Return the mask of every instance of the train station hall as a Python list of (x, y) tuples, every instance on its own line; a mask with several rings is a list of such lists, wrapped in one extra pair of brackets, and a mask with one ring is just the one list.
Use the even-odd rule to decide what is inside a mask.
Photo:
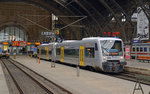
[(150, 0), (0, 0), (0, 94), (150, 94), (150, 23)]

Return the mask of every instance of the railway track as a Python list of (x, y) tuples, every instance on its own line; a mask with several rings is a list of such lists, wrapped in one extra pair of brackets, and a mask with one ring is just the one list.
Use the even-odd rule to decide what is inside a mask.
[[(136, 76), (137, 75), (141, 75), (150, 76), (150, 75), (143, 74), (131, 72), (127, 72), (117, 73), (107, 73), (97, 70), (93, 69), (95, 68), (89, 67), (91, 68), (87, 67), (89, 68), (81, 67), (81, 69), (90, 71), (99, 73), (109, 76), (117, 78), (126, 80), (130, 81), (135, 82), (137, 81)], [(141, 83), (145, 85), (149, 85), (150, 87), (150, 81), (140, 80)], [(76, 67), (76, 65), (72, 65), (65, 63), (62, 64), (68, 66), (72, 67)], [(63, 63), (58, 63), (57, 61), (57, 64), (61, 64)]]
[[(7, 79), (6, 79), (11, 87), (9, 87), (10, 92), (13, 94), (72, 94), (71, 92), (58, 85), (53, 82), (42, 76), (30, 69), (23, 65), (18, 62), (15, 61), (11, 59), (1, 59), (0, 62), (1, 60), (2, 67), (4, 71), (5, 75)], [(11, 85), (10, 83), (11, 81)]]
[[(105, 74), (107, 75), (118, 78), (130, 81), (135, 82), (137, 81), (136, 75), (141, 75), (145, 76), (142, 74), (130, 72), (123, 72), (123, 73), (109, 74)], [(150, 86), (150, 81), (142, 80), (140, 80), (140, 84), (141, 82), (142, 84)], [(149, 75), (144, 75), (147, 76)]]

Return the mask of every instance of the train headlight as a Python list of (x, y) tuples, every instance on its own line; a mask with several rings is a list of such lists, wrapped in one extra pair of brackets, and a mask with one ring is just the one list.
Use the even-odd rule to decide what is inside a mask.
[(106, 60), (107, 59), (105, 55), (103, 58), (103, 60)]
[(125, 58), (122, 56), (120, 56), (120, 60), (123, 60)]

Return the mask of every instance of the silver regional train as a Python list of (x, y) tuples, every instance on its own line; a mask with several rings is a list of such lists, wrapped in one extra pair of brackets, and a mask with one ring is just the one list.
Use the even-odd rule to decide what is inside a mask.
[(63, 63), (63, 62), (71, 64), (75, 64), (75, 65), (79, 64), (81, 66), (89, 66), (93, 67), (97, 69), (97, 68), (105, 72), (122, 72), (124, 67), (124, 65), (126, 65), (124, 58), (123, 44), (121, 39), (117, 38), (110, 38), (94, 37), (90, 37), (88, 38), (84, 38), (81, 40), (72, 40), (64, 41), (61, 43), (52, 43), (38, 46), (38, 57), (45, 59), (49, 59), (53, 61), (59, 61)]

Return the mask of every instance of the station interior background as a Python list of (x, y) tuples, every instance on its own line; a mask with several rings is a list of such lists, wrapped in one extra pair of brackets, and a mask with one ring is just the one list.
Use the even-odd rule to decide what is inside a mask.
[[(125, 44), (131, 44), (133, 39), (137, 37), (137, 15), (139, 7), (143, 9), (149, 21), (150, 17), (149, 15), (150, 13), (149, 5), (150, 3), (148, 0), (124, 0), (126, 1), (118, 0), (105, 0), (107, 1), (101, 0), (90, 1), (82, 0), (44, 0), (46, 1), (40, 0), (35, 1), (31, 0), (1, 0), (0, 5), (0, 51), (7, 50), (11, 53), (16, 52), (14, 53), (20, 54), (25, 53), (28, 51), (34, 50), (33, 48), (39, 45), (39, 43), (47, 43), (59, 40), (80, 40), (85, 37), (118, 37), (123, 40)], [(26, 41), (28, 45), (24, 46), (13, 46), (13, 41)], [(58, 28), (59, 34), (55, 36), (55, 38), (53, 41), (52, 37), (47, 34), (41, 34), (44, 32), (51, 32), (55, 33)], [(143, 42), (149, 42), (149, 38), (148, 40), (142, 41)]]

